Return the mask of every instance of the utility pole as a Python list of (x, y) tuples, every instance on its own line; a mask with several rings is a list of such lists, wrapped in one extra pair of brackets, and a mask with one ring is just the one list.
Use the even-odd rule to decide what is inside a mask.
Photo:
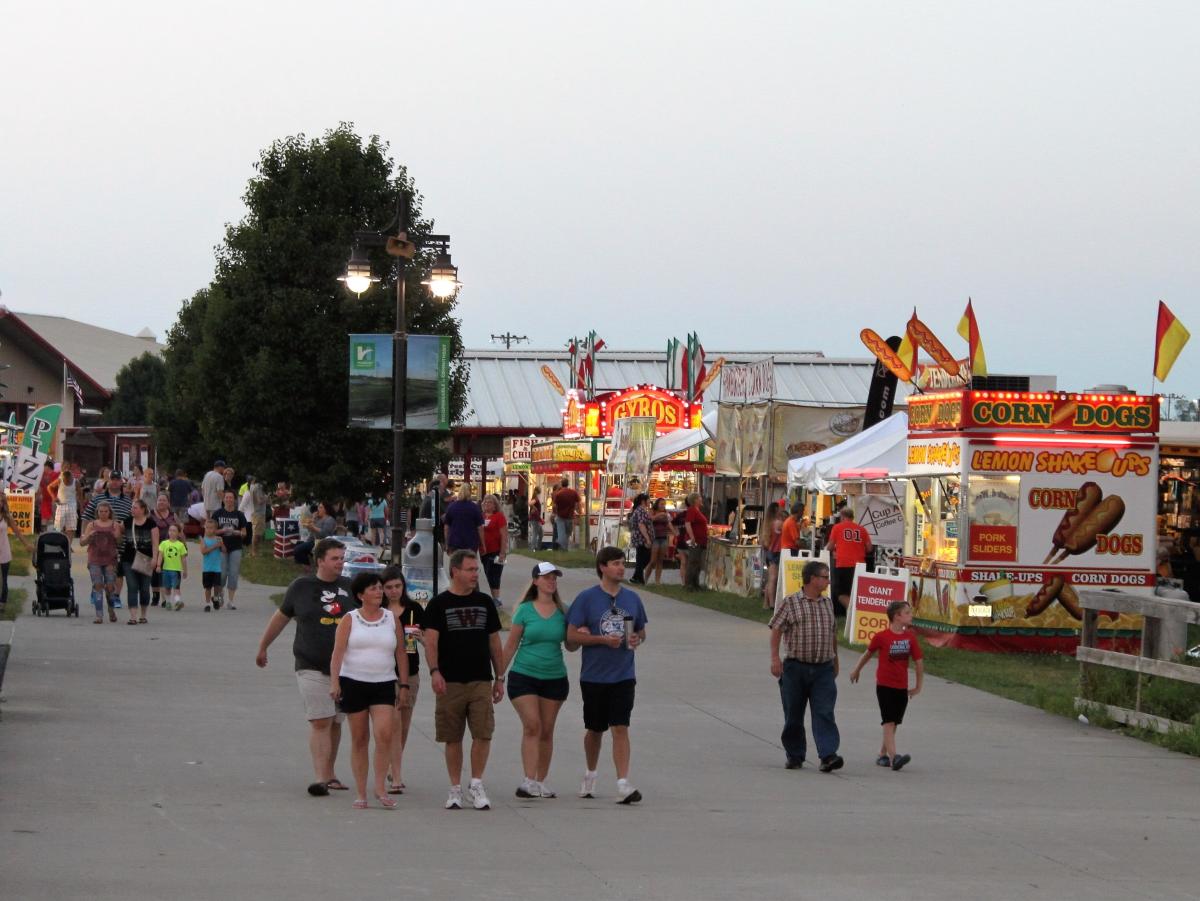
[(503, 342), (507, 349), (511, 349), (512, 343), (520, 343), (529, 341), (528, 337), (523, 335), (517, 335), (507, 332), (500, 335), (492, 334), (491, 339), (493, 343)]

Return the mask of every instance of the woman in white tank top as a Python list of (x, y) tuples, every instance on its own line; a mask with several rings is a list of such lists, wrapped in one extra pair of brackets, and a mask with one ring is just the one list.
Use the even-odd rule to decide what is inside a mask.
[(367, 808), (368, 747), (372, 731), (375, 739), (374, 762), (374, 794), (382, 807), (394, 810), (397, 801), (387, 796), (384, 780), (389, 760), (398, 676), (400, 691), (408, 690), (408, 661), (398, 623), (392, 612), (381, 605), (384, 597), (380, 576), (365, 572), (351, 582), (351, 592), (361, 606), (342, 618), (337, 628), (331, 663), (331, 696), (340, 703), (350, 726), (352, 766), (357, 792), (354, 809)]

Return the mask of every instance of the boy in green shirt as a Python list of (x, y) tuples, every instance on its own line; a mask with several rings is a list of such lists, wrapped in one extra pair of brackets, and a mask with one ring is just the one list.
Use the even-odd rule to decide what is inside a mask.
[(162, 575), (162, 589), (165, 595), (165, 605), (177, 610), (181, 609), (183, 605), (181, 599), (181, 584), (187, 573), (187, 564), (186, 559), (188, 552), (186, 545), (179, 537), (179, 527), (175, 524), (170, 524), (168, 531), (168, 538), (159, 544), (159, 560), (158, 569)]

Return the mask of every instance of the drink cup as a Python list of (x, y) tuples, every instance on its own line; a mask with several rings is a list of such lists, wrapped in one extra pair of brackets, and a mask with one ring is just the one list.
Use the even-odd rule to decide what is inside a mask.
[(631, 616), (625, 616), (623, 621), (624, 629), (625, 643), (626, 647), (632, 647), (631, 643), (631, 639), (634, 633), (634, 618)]

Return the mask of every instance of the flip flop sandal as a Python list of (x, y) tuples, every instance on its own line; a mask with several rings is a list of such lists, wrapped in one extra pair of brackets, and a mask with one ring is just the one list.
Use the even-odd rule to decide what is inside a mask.
[(392, 782), (387, 789), (387, 794), (392, 795), (396, 795), (403, 794), (405, 786), (401, 783), (397, 784)]
[(365, 799), (357, 799), (353, 801), (352, 806), (355, 809), (360, 809), (364, 810), (368, 808), (368, 801)]
[(376, 797), (382, 807), (386, 809), (396, 809), (398, 805), (396, 801), (393, 799), (384, 795), (376, 795)]
[(339, 791), (348, 791), (349, 787), (343, 783), (338, 779), (333, 779), (325, 783), (327, 789)]
[(138, 623), (137, 619), (131, 619), (127, 621), (128, 626), (129, 625), (137, 625)]
[(147, 624), (148, 622), (147, 618), (142, 617), (138, 619), (138, 624)]
[(329, 794), (329, 790), (326, 784), (322, 782), (316, 782), (309, 785), (307, 789), (309, 794), (315, 797), (327, 796)]
[(116, 614), (114, 610), (110, 608), (108, 614), (109, 621), (114, 623), (117, 622), (117, 618)]
[(99, 617), (98, 617), (93, 620), (93, 624), (102, 624), (103, 622), (103, 618)]

